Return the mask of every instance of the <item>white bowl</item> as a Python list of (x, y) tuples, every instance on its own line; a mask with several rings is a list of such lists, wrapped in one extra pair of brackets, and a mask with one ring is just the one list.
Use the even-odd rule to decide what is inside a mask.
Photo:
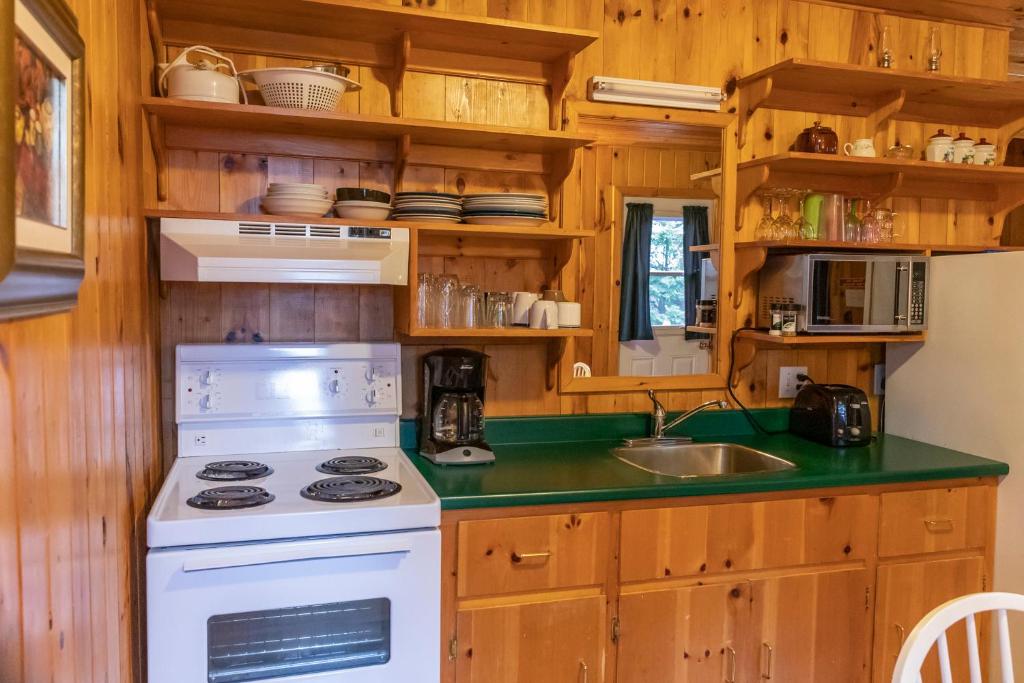
[(335, 207), (343, 206), (344, 207), (363, 208), (384, 209), (390, 210), (391, 205), (388, 203), (360, 200), (341, 200), (333, 202)]
[(266, 198), (273, 199), (294, 199), (312, 201), (331, 201), (328, 195), (318, 195), (294, 192), (280, 192), (278, 193), (269, 193), (265, 195)]
[(328, 199), (320, 200), (287, 198), (264, 197), (262, 205), (265, 211), (271, 214), (282, 215), (324, 216), (331, 208), (332, 202)]
[(271, 191), (281, 190), (288, 191), (314, 191), (320, 193), (327, 194), (328, 191), (326, 187), (318, 184), (308, 183), (270, 182), (267, 187)]
[(386, 220), (390, 214), (390, 207), (379, 203), (372, 203), (377, 205), (376, 207), (358, 206), (353, 206), (350, 204), (372, 204), (369, 202), (354, 202), (344, 203), (340, 202), (334, 204), (334, 212), (337, 217), (364, 220)]

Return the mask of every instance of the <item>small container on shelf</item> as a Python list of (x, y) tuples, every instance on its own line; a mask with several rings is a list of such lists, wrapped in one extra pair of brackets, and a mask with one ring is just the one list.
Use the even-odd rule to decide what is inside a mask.
[(799, 320), (801, 308), (798, 304), (792, 303), (787, 303), (781, 305), (781, 336), (786, 337), (792, 337), (797, 336), (799, 325)]
[(769, 334), (772, 336), (782, 336), (783, 316), (783, 304), (779, 303), (772, 303), (770, 306), (770, 323)]
[(717, 324), (717, 300), (713, 299), (703, 299), (698, 301), (696, 306), (697, 326), (699, 327), (714, 328)]

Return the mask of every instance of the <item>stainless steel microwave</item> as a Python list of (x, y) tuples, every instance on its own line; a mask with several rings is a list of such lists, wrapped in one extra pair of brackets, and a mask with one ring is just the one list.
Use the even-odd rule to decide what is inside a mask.
[(757, 319), (759, 327), (770, 327), (770, 311), (773, 303), (794, 303), (800, 305), (799, 330), (808, 333), (842, 333), (846, 334), (915, 332), (927, 329), (927, 304), (926, 300), (929, 259), (923, 256), (888, 254), (832, 254), (771, 255), (760, 273)]

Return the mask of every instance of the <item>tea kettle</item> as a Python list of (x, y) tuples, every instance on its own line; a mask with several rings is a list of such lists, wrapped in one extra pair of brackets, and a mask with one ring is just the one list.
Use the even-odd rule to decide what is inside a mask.
[[(184, 50), (169, 64), (162, 66), (159, 82), (160, 94), (167, 97), (212, 102), (239, 104), (239, 93), (247, 104), (246, 92), (240, 87), (235, 66), (229, 58), (205, 46), (193, 46)], [(195, 63), (188, 62), (189, 54), (200, 54), (215, 58), (217, 61), (202, 59)]]

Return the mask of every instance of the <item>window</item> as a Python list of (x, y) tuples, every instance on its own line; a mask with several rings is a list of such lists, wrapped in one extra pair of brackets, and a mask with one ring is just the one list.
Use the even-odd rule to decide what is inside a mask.
[(649, 281), (651, 322), (653, 327), (684, 327), (687, 323), (685, 316), (685, 260), (686, 254), (683, 223), (681, 217), (663, 216), (655, 215), (652, 228)]

